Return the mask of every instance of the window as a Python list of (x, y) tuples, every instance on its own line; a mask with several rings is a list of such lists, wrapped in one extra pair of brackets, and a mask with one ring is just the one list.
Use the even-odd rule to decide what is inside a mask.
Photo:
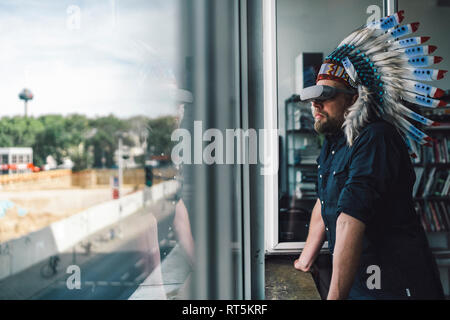
[[(280, 156), (278, 184), (266, 189), (266, 195), (278, 204), (272, 205), (266, 215), (269, 228), (266, 232), (266, 251), (274, 252), (298, 253), (303, 246), (306, 239), (311, 211), (317, 199), (315, 190), (317, 173), (315, 162), (321, 148), (321, 139), (312, 128), (313, 120), (309, 105), (288, 103), (288, 99), (302, 88), (314, 84), (316, 75), (324, 57), (334, 49), (344, 37), (359, 26), (382, 16), (383, 8), (383, 1), (347, 1), (338, 5), (333, 1), (304, 1), (276, 0), (276, 28), (272, 29), (272, 47), (276, 49), (272, 64), (277, 66), (276, 71), (277, 79), (276, 88), (278, 103), (276, 114), (280, 135), (279, 144)], [(335, 27), (331, 28), (324, 21), (329, 21)], [(332, 15), (325, 14), (333, 11)], [(279, 189), (274, 193), (272, 189)]]
[[(25, 108), (1, 108), (0, 117), (12, 126), (27, 123), (27, 133), (22, 135), (19, 131), (1, 132), (1, 141), (21, 141), (9, 149), (21, 148), (20, 153), (13, 153), (10, 164), (7, 155), (2, 156), (2, 163), (16, 165), (8, 170), (18, 174), (2, 178), (2, 190), (9, 194), (0, 200), (0, 220), (4, 212), (12, 222), (0, 232), (0, 280), (5, 288), (28, 287), (20, 293), (22, 298), (51, 299), (130, 299), (137, 292), (140, 285), (145, 282), (152, 298), (172, 298), (182, 285), (175, 285), (163, 276), (171, 272), (187, 278), (192, 262), (190, 232), (183, 222), (187, 213), (178, 200), (179, 174), (170, 157), (172, 148), (171, 133), (178, 127), (180, 118), (176, 75), (177, 7), (179, 0), (125, 1), (118, 0), (45, 2), (37, 1), (14, 1), (3, 5), (0, 14), (1, 41), (3, 53), (0, 57), (3, 77), (9, 81), (0, 81), (0, 92), (11, 92), (3, 103), (18, 106), (18, 95), (23, 89), (11, 84), (22, 84), (34, 97), (26, 102), (28, 109), (27, 120)], [(4, 289), (1, 297), (16, 297), (15, 290)], [(11, 241), (21, 249), (10, 253)], [(81, 283), (66, 280), (81, 276)], [(150, 179), (146, 179), (146, 169), (151, 171)], [(60, 101), (70, 101), (63, 109)], [(25, 146), (33, 146), (32, 150), (24, 150)]]

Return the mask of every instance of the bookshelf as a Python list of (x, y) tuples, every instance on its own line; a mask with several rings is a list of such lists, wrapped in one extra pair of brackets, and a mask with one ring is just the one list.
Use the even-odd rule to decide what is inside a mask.
[(285, 178), (283, 182), (285, 191), (280, 201), (279, 222), (279, 242), (302, 242), (306, 241), (311, 212), (317, 198), (317, 167), (316, 160), (319, 155), (321, 146), (320, 139), (314, 129), (314, 121), (309, 103), (294, 102), (290, 99), (285, 100), (285, 117), (286, 121), (285, 125), (283, 151)]
[[(418, 151), (418, 156), (413, 164), (416, 176), (416, 179), (413, 190), (414, 207), (422, 225), (427, 234), (428, 240), (439, 268), (440, 273), (445, 295), (450, 297), (450, 180), (450, 108), (437, 108), (435, 109), (419, 107), (415, 105), (409, 105), (410, 108), (428, 118), (439, 122), (444, 125), (433, 127), (422, 127), (422, 130), (428, 134), (433, 140), (430, 147), (424, 146)], [(441, 99), (449, 101), (449, 91), (447, 91), (445, 96)], [(417, 122), (415, 125), (420, 126)]]

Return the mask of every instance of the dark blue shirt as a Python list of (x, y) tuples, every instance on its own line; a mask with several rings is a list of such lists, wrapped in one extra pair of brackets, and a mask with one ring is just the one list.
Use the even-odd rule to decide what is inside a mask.
[[(336, 239), (336, 222), (339, 215), (345, 213), (363, 222), (366, 226), (363, 241), (363, 248), (358, 271), (349, 298), (351, 299), (442, 298), (442, 290), (436, 265), (429, 248), (425, 233), (414, 210), (412, 195), (412, 190), (415, 179), (415, 174), (406, 145), (397, 130), (390, 124), (382, 120), (375, 120), (363, 129), (351, 148), (347, 144), (343, 131), (333, 136), (327, 136), (318, 159), (318, 194), (330, 252), (333, 253)], [(377, 272), (378, 267), (381, 283), (380, 287), (374, 277)]]

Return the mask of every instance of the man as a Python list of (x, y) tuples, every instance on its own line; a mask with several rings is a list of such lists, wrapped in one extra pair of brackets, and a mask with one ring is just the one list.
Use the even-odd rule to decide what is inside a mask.
[[(384, 53), (393, 47), (392, 41), (381, 45), (379, 54), (389, 57), (382, 60), (380, 55), (364, 53), (355, 43), (371, 49), (370, 41), (374, 41), (379, 35), (366, 27), (356, 31), (327, 58), (319, 72), (317, 85), (303, 90), (300, 98), (304, 101), (311, 101), (316, 131), (326, 136), (318, 161), (318, 199), (313, 209), (306, 244), (300, 256), (294, 263), (296, 269), (306, 272), (310, 271), (326, 239), (332, 257), (332, 276), (327, 299), (443, 299), (443, 292), (436, 264), (429, 248), (425, 233), (413, 206), (412, 192), (415, 176), (410, 157), (409, 138), (415, 138), (416, 143), (422, 143), (421, 135), (412, 136), (411, 129), (400, 116), (399, 110), (410, 116), (419, 117), (401, 104), (400, 96), (408, 96), (400, 91), (390, 90), (395, 81), (409, 87), (409, 80), (398, 77), (389, 82), (381, 80), (392, 79), (381, 72), (383, 66), (398, 63), (401, 52), (389, 56)], [(380, 24), (390, 20), (399, 23), (403, 17), (399, 14), (381, 19)], [(361, 68), (371, 75), (372, 82), (366, 80)], [(361, 34), (368, 35), (365, 43), (361, 41)], [(385, 88), (381, 93), (379, 87)]]

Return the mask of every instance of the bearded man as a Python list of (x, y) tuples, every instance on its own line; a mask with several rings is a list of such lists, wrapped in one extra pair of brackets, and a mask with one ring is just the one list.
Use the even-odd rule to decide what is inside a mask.
[[(417, 120), (420, 116), (401, 104), (402, 99), (418, 92), (402, 92), (400, 87), (411, 88), (411, 80), (385, 74), (389, 65), (401, 75), (402, 65), (398, 65), (406, 51), (396, 50), (400, 41), (394, 38), (408, 33), (396, 30), (403, 17), (401, 11), (392, 16), (381, 19), (378, 25), (366, 26), (354, 32), (325, 60), (318, 75), (316, 85), (303, 90), (299, 98), (304, 101), (311, 101), (316, 131), (326, 136), (318, 160), (318, 199), (313, 209), (306, 244), (299, 257), (294, 263), (294, 267), (305, 272), (310, 271), (325, 241), (332, 256), (332, 275), (327, 299), (443, 299), (443, 291), (437, 267), (419, 218), (414, 209), (412, 194), (415, 175), (411, 159), (412, 150), (410, 141), (421, 145), (424, 137), (409, 127), (404, 115)], [(440, 104), (439, 100), (432, 99), (439, 88), (432, 88), (428, 96), (417, 96), (415, 102), (425, 97), (425, 103)], [(410, 33), (414, 31), (413, 25), (401, 26)], [(394, 30), (390, 39), (384, 30)], [(433, 121), (421, 117), (428, 125)], [(379, 45), (379, 52), (374, 46), (366, 43)]]

